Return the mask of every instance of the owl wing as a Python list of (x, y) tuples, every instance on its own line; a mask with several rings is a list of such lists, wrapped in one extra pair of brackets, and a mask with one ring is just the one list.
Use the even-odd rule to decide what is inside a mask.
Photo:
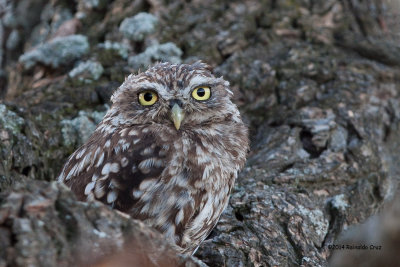
[(135, 194), (144, 180), (160, 179), (165, 166), (166, 157), (169, 145), (157, 145), (156, 140), (151, 134), (144, 134), (133, 128), (128, 128), (112, 132), (114, 133), (107, 135), (100, 132), (95, 132), (91, 137), (86, 144), (81, 147), (70, 156), (61, 173), (58, 180), (66, 184), (77, 196), (79, 200), (95, 199), (112, 206), (112, 207), (122, 211), (128, 211), (138, 200)]

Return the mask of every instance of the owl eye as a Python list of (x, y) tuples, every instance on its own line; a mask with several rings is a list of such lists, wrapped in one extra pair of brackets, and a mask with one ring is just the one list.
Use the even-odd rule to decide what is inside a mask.
[(202, 101), (209, 99), (211, 95), (210, 87), (206, 86), (200, 86), (196, 88), (195, 88), (192, 93), (192, 97), (197, 100)]
[(152, 91), (144, 91), (140, 93), (139, 94), (139, 103), (144, 106), (149, 106), (154, 104), (158, 99), (158, 97), (156, 93)]

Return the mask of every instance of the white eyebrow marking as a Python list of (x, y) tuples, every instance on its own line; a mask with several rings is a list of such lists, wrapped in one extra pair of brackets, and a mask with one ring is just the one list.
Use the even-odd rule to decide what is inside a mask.
[(139, 81), (137, 84), (138, 87), (142, 87), (150, 89), (159, 89), (163, 87), (160, 83), (150, 82), (146, 80), (144, 81)]

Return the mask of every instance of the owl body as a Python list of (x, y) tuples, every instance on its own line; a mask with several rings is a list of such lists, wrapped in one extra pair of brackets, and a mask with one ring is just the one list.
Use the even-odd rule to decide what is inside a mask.
[[(130, 75), (112, 97), (112, 106), (87, 142), (70, 156), (59, 177), (59, 181), (70, 187), (80, 200), (96, 199), (147, 223), (162, 232), (181, 253), (193, 253), (214, 227), (228, 202), (230, 192), (239, 171), (243, 166), (248, 148), (247, 129), (242, 122), (237, 107), (229, 100), (232, 94), (228, 87), (228, 83), (221, 78), (215, 78), (204, 63), (174, 65), (167, 63), (162, 63), (136, 76)], [(156, 96), (157, 100), (153, 103), (151, 96)], [(204, 99), (209, 91), (210, 98)], [(199, 93), (195, 99), (194, 91)], [(147, 102), (152, 105), (142, 105)]]

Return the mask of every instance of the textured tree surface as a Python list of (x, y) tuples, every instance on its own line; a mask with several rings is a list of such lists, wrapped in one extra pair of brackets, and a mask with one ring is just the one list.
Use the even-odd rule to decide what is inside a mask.
[[(0, 266), (7, 266), (128, 266), (122, 262), (126, 258), (140, 266), (202, 266), (194, 259), (176, 257), (159, 233), (149, 228), (141, 222), (133, 220), (127, 216), (112, 210), (97, 202), (87, 204), (76, 200), (71, 191), (62, 184), (37, 181), (31, 183), (27, 186), (15, 186), (12, 193), (6, 194), (2, 193), (0, 197), (2, 206), (0, 214)], [(107, 263), (109, 257), (114, 257), (114, 264)], [(129, 249), (129, 255), (125, 255), (124, 248)], [(120, 254), (113, 254), (121, 250)], [(120, 260), (122, 265), (117, 264)]]
[[(332, 257), (332, 264), (353, 266), (360, 259), (387, 265), (387, 259), (396, 256), (400, 232), (394, 221), (398, 221), (398, 205), (389, 205), (398, 191), (400, 147), (400, 47), (399, 4), (393, 0), (328, 0), (202, 1), (110, 0), (88, 1), (0, 0), (0, 266), (68, 266), (72, 264), (110, 266), (123, 265), (124, 260), (150, 266), (274, 266), (326, 266)], [(158, 61), (185, 62), (190, 63), (200, 59), (214, 67), (214, 72), (230, 81), (243, 117), (250, 128), (251, 147), (247, 163), (237, 182), (228, 207), (217, 226), (195, 255), (198, 259), (175, 256), (161, 236), (144, 225), (98, 203), (81, 203), (63, 186), (53, 183), (66, 159), (92, 132), (108, 107), (109, 97), (127, 75)], [(350, 249), (339, 251), (331, 249), (332, 245), (359, 244), (382, 246), (380, 251)], [(339, 235), (349, 228), (348, 235), (339, 240)], [(391, 207), (380, 215), (380, 211), (386, 206)], [(366, 221), (359, 229), (355, 226)], [(375, 231), (382, 234), (372, 236)]]

